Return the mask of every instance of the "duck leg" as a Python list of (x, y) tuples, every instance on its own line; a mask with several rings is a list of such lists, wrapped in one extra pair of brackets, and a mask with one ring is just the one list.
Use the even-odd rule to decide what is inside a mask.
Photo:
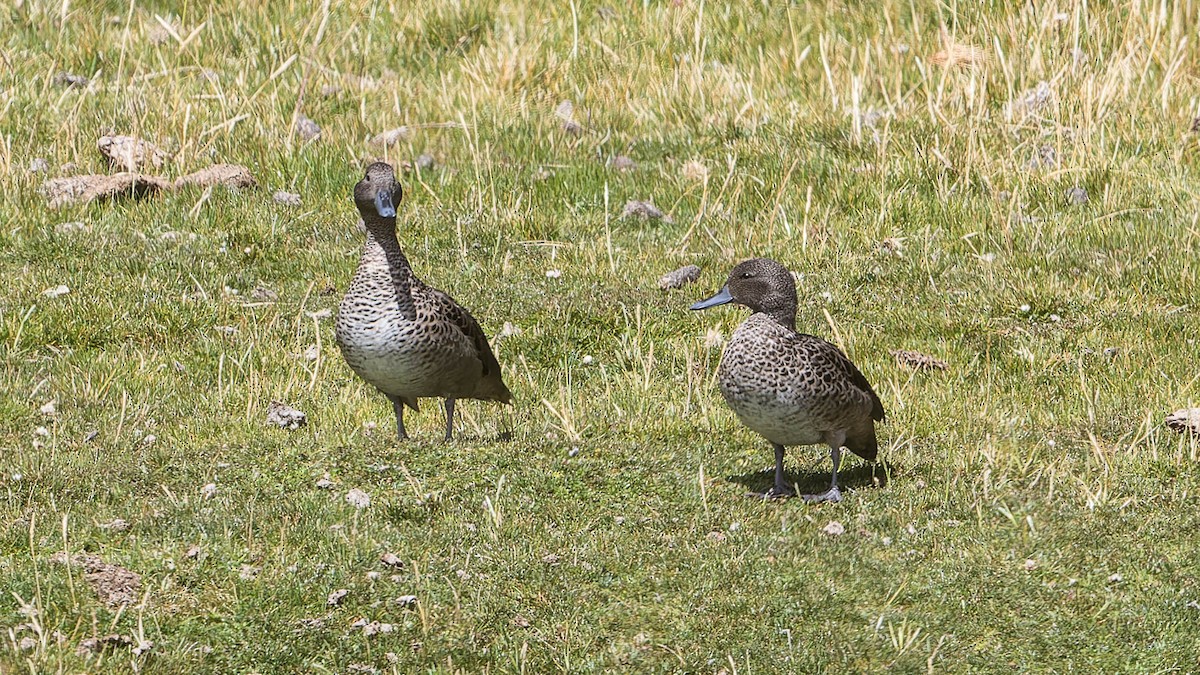
[(392, 403), (396, 421), (397, 431), (397, 436), (399, 441), (404, 441), (410, 439), (406, 431), (403, 420), (404, 404), (401, 398), (388, 395), (389, 399)]
[(784, 460), (785, 450), (784, 446), (778, 444), (774, 444), (775, 454), (775, 470), (774, 485), (765, 492), (755, 494), (765, 499), (776, 499), (796, 496), (795, 490), (786, 482), (784, 468)]
[(825, 493), (802, 495), (803, 500), (807, 503), (840, 502), (841, 495), (837, 485), (837, 477), (841, 456), (841, 447), (840, 443), (837, 444), (831, 443), (831, 457), (833, 466), (832, 470), (831, 487)]
[(446, 424), (445, 442), (451, 442), (453, 435), (453, 415), (455, 402), (455, 398), (445, 398)]

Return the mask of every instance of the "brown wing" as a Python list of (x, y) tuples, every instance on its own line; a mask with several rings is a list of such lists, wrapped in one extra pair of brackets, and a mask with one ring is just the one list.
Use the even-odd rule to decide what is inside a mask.
[(845, 356), (837, 346), (818, 337), (798, 334), (801, 338), (807, 338), (820, 354), (821, 358), (845, 374), (849, 381), (871, 401), (871, 419), (882, 422), (887, 418), (880, 398), (861, 372), (849, 358)]
[(427, 285), (413, 275), (412, 293), (419, 314), (428, 313), (459, 328), (473, 343), (482, 366), (482, 378), (473, 397), (482, 399), (511, 403), (511, 393), (502, 380), (500, 367), (487, 338), (481, 327), (470, 313), (445, 292)]

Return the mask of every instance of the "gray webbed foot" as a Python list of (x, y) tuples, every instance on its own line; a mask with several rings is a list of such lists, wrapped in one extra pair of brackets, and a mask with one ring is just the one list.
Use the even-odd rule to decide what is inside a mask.
[(749, 493), (749, 496), (766, 500), (771, 500), (791, 498), (797, 496), (794, 489), (784, 484), (780, 484), (774, 486), (763, 492), (755, 492)]
[(807, 503), (813, 504), (829, 502), (836, 503), (841, 501), (841, 495), (838, 487), (832, 487), (826, 492), (818, 494), (810, 494), (802, 495), (802, 499)]

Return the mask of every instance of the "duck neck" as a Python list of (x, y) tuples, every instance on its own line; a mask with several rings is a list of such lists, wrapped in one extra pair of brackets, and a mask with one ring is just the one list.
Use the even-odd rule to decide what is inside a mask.
[(374, 259), (380, 266), (385, 266), (394, 289), (401, 313), (410, 320), (415, 320), (416, 315), (415, 306), (411, 294), (413, 279), (410, 265), (398, 241), (394, 221), (369, 221), (365, 221), (367, 229), (366, 257)]
[(773, 320), (794, 332), (796, 331), (796, 310), (793, 306), (792, 308), (776, 308), (769, 310), (763, 310), (763, 313)]

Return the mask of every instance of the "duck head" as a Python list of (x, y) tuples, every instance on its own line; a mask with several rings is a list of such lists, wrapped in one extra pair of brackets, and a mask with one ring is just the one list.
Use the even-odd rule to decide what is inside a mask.
[(795, 281), (786, 267), (772, 259), (756, 258), (742, 262), (733, 269), (726, 284), (716, 295), (692, 305), (689, 309), (700, 310), (729, 303), (746, 306), (756, 313), (763, 313), (789, 327), (794, 328), (797, 303)]
[(394, 227), (396, 216), (396, 206), (401, 201), (403, 191), (390, 164), (376, 161), (367, 167), (364, 177), (355, 185), (354, 192), (355, 203), (364, 221), (368, 226), (379, 223), (388, 224)]

